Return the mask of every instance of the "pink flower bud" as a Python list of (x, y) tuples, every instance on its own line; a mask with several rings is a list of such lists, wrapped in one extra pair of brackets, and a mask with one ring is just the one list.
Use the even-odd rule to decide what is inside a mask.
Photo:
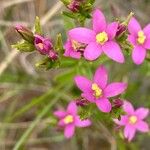
[(34, 41), (34, 36), (32, 32), (33, 31), (31, 31), (27, 28), (23, 26), (18, 24), (18, 25), (15, 26), (15, 30), (21, 35), (23, 39), (31, 43), (35, 42)]
[(58, 55), (55, 51), (51, 50), (50, 49), (48, 56), (51, 60), (57, 60), (58, 59)]
[(120, 99), (115, 99), (113, 102), (113, 107), (118, 108), (122, 106), (123, 105), (123, 101)]
[(118, 27), (116, 34), (116, 36), (120, 36), (122, 33), (126, 31), (127, 27), (125, 25), (121, 24), (119, 24)]
[(50, 50), (54, 47), (53, 46), (51, 40), (40, 35), (35, 35), (34, 38), (35, 36), (34, 43), (34, 44), (36, 48), (41, 54), (45, 55), (49, 55)]

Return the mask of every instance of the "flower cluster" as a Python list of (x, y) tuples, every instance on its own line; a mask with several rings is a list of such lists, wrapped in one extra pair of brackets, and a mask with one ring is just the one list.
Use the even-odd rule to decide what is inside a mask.
[[(115, 61), (120, 63), (124, 63), (124, 56), (122, 52), (120, 47), (120, 43), (117, 42), (116, 38), (122, 33), (126, 31), (126, 26), (122, 25), (117, 22), (107, 23), (105, 18), (103, 14), (100, 10), (97, 9), (93, 12), (92, 17), (92, 22), (93, 28), (91, 29), (80, 27), (72, 29), (68, 32), (68, 39), (65, 45), (65, 54), (63, 55), (78, 59), (83, 55), (85, 59), (92, 61), (96, 59), (103, 53), (104, 53), (110, 58)], [(137, 21), (133, 16), (129, 22), (128, 27), (129, 36), (128, 34), (128, 41), (132, 46), (134, 48), (132, 54), (132, 58), (135, 64), (139, 65), (143, 62), (146, 56), (146, 50), (150, 50), (150, 35), (149, 37), (150, 29), (150, 24), (148, 24), (142, 31), (141, 27)]]
[[(132, 58), (134, 63), (138, 65), (143, 63), (146, 57), (146, 53), (150, 50), (150, 24), (148, 24), (143, 30), (137, 20), (133, 17), (129, 18), (129, 20), (125, 23), (121, 23), (117, 21), (110, 23), (107, 22), (103, 13), (99, 9), (95, 9), (92, 14), (92, 29), (81, 27), (74, 28), (68, 31), (67, 40), (63, 46), (64, 48), (63, 55), (66, 57), (70, 57), (75, 59), (79, 59), (82, 57), (89, 61), (93, 61), (99, 58), (103, 53), (113, 60), (119, 63), (124, 63), (125, 59), (123, 51), (124, 44), (128, 44), (132, 53)], [(109, 113), (113, 112), (113, 109), (122, 109), (123, 113), (121, 112), (118, 117), (114, 119), (112, 116), (114, 122), (120, 127), (125, 126), (124, 131), (124, 137), (131, 141), (135, 135), (137, 129), (142, 132), (148, 132), (149, 128), (148, 124), (144, 120), (148, 115), (150, 111), (146, 108), (142, 107), (135, 110), (130, 102), (126, 101), (122, 101), (119, 96), (125, 91), (127, 87), (127, 83), (122, 82), (118, 82), (108, 83), (108, 74), (106, 68), (101, 64), (96, 70), (95, 74), (91, 80), (85, 77), (86, 76), (77, 75), (73, 78), (77, 87), (81, 90), (80, 98), (76, 101), (71, 101), (68, 105), (67, 110), (58, 110), (53, 113), (59, 119), (58, 126), (64, 129), (64, 134), (66, 138), (70, 138), (74, 135), (75, 127), (86, 127), (91, 125), (91, 120), (87, 118), (85, 119), (81, 119), (78, 113), (78, 106), (95, 105), (101, 112), (105, 113)], [(25, 42), (28, 46), (32, 45), (42, 55), (46, 55), (53, 62), (58, 59), (58, 55), (52, 43), (51, 39), (45, 37), (40, 34), (34, 33), (28, 29), (18, 24), (15, 29), (21, 35)], [(82, 0), (62, 0), (71, 11), (77, 13), (78, 15), (81, 7), (81, 3), (86, 2)], [(119, 39), (123, 37), (124, 43)], [(117, 99), (113, 98), (117, 95)], [(63, 56), (59, 56), (60, 59)], [(60, 40), (58, 43), (61, 44)], [(118, 119), (119, 117), (122, 119)]]
[(36, 49), (43, 55), (44, 55), (48, 56), (51, 60), (56, 60), (58, 58), (58, 54), (55, 52), (52, 42), (49, 38), (46, 38), (38, 34), (35, 34), (27, 28), (21, 25), (16, 25), (15, 28), (17, 32), (21, 35), (23, 39), (31, 44), (33, 44)]

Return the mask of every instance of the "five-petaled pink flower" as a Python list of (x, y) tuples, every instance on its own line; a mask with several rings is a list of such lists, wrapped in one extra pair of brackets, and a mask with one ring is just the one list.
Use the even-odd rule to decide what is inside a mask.
[(118, 23), (116, 22), (111, 23), (107, 25), (105, 18), (103, 14), (100, 10), (96, 9), (93, 13), (93, 17), (92, 15), (93, 21), (93, 30), (87, 28), (81, 27), (75, 28), (70, 30), (68, 34), (69, 34), (69, 39), (73, 40), (74, 41), (82, 43), (87, 44), (87, 46), (84, 51), (84, 57), (88, 60), (94, 60), (98, 58), (102, 53), (103, 52), (109, 57), (115, 61), (122, 63), (124, 62), (124, 57), (121, 51), (120, 47), (115, 40), (116, 33), (118, 30)]
[(131, 141), (135, 135), (137, 129), (138, 130), (142, 132), (148, 132), (149, 130), (148, 124), (144, 121), (142, 120), (147, 117), (149, 113), (149, 110), (145, 108), (141, 107), (136, 110), (134, 110), (134, 109), (130, 102), (125, 101), (123, 105), (123, 109), (126, 113), (126, 115), (122, 115), (120, 120), (116, 119), (114, 119), (115, 123), (119, 125), (120, 126), (125, 126), (124, 131), (124, 135), (126, 139), (127, 137), (128, 141)]
[(150, 24), (149, 24), (142, 30), (141, 26), (140, 25), (136, 19), (134, 18), (132, 18), (129, 23), (128, 28), (128, 30), (130, 34), (128, 37), (128, 41), (132, 44), (134, 48), (132, 54), (132, 58), (134, 62), (134, 63), (139, 65), (140, 64), (144, 61), (146, 54), (146, 52), (149, 48), (150, 50)]
[(100, 66), (96, 71), (96, 72), (92, 81), (91, 81), (86, 78), (82, 76), (77, 76), (75, 77), (75, 81), (78, 87), (83, 93), (82, 92), (82, 97), (86, 98), (88, 100), (93, 103), (96, 103), (97, 106), (101, 111), (106, 112), (110, 112), (112, 107), (110, 101), (107, 99), (109, 98), (120, 94), (126, 89), (127, 85), (126, 83), (119, 82), (108, 84), (107, 83), (107, 79), (108, 77), (106, 69), (102, 66)]
[(77, 106), (75, 102), (73, 101), (71, 102), (70, 102), (67, 108), (67, 111), (59, 110), (54, 112), (54, 115), (58, 117), (61, 120), (58, 123), (59, 126), (64, 128), (64, 134), (66, 138), (71, 138), (73, 135), (75, 130), (75, 126), (78, 127), (86, 127), (91, 125), (91, 121), (89, 119), (83, 120), (81, 120), (79, 115), (77, 115)]

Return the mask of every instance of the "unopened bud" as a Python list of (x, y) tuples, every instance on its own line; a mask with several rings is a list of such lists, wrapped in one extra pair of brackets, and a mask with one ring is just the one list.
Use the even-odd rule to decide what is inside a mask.
[(123, 101), (121, 99), (117, 99), (113, 101), (113, 107), (118, 108), (119, 108), (123, 105)]
[(123, 24), (119, 24), (116, 34), (117, 37), (124, 33), (127, 29), (127, 26)]
[(35, 42), (34, 41), (34, 36), (32, 32), (33, 31), (31, 31), (27, 28), (21, 25), (16, 25), (15, 28), (16, 31), (21, 35), (23, 39), (31, 43)]

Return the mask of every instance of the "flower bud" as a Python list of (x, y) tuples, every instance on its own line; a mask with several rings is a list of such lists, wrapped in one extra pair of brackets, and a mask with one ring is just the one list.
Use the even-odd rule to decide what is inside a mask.
[(79, 8), (81, 4), (81, 0), (77, 1), (79, 0), (72, 0), (69, 5), (67, 5), (68, 10), (69, 9), (73, 12), (78, 12)]
[(79, 7), (80, 7), (83, 0), (61, 0), (66, 6), (70, 11), (74, 12), (78, 12), (79, 11)]
[(34, 42), (34, 44), (37, 50), (43, 55), (49, 55), (50, 50), (54, 47), (53, 46), (51, 40), (47, 38), (42, 37), (44, 36), (38, 35), (37, 34), (33, 37), (35, 37)]
[(58, 59), (58, 55), (54, 50), (50, 50), (48, 56), (51, 60), (57, 60)]
[(126, 31), (127, 27), (127, 26), (123, 24), (119, 24), (116, 34), (117, 38), (119, 36)]
[(16, 31), (21, 35), (23, 39), (31, 43), (35, 42), (34, 41), (34, 36), (32, 32), (33, 31), (31, 31), (27, 28), (21, 25), (16, 25), (15, 28)]
[(81, 98), (76, 100), (76, 105), (79, 106), (83, 107), (84, 106), (88, 104), (90, 102), (84, 98)]
[(113, 102), (113, 107), (118, 108), (119, 108), (123, 105), (123, 101), (120, 99), (115, 99)]

